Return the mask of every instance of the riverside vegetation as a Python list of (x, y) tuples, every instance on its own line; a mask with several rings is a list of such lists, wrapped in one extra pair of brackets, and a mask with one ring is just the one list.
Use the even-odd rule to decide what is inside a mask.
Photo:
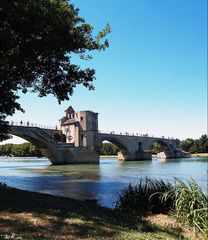
[(197, 230), (201, 232), (207, 239), (208, 235), (208, 199), (207, 197), (199, 186), (194, 179), (189, 180), (188, 184), (186, 184), (182, 181), (176, 178), (176, 183), (173, 189), (162, 194), (161, 200), (165, 203), (172, 201), (173, 205), (172, 210), (177, 219), (183, 223), (193, 228), (194, 232)]
[(195, 233), (199, 232), (203, 235), (205, 239), (208, 239), (208, 198), (194, 179), (190, 179), (187, 184), (182, 181), (178, 179), (175, 179), (175, 184), (166, 183), (162, 180), (154, 180), (148, 178), (144, 179), (140, 179), (136, 185), (129, 184), (126, 188), (124, 188), (119, 196), (116, 206), (116, 208), (124, 212), (138, 216), (144, 216), (153, 214), (158, 213), (169, 213), (173, 215), (179, 221), (186, 226), (190, 227), (193, 231)]
[[(20, 190), (8, 187), (4, 184), (0, 184), (0, 239), (24, 239), (31, 240), (35, 239), (39, 240), (72, 239), (89, 239), (146, 240), (207, 239), (207, 197), (193, 179), (187, 185), (178, 179), (175, 185), (159, 180), (140, 179), (137, 185), (130, 185), (124, 189), (118, 197), (117, 203), (115, 209), (110, 209), (100, 206), (94, 201), (89, 200), (83, 201), (62, 197), (58, 197), (46, 194), (37, 193)], [(167, 214), (171, 212), (174, 218)], [(164, 215), (157, 213), (167, 213)], [(166, 222), (161, 224), (162, 220)]]
[[(208, 138), (206, 134), (204, 134), (198, 139), (186, 138), (188, 139), (182, 140), (180, 142), (180, 148), (185, 151), (188, 152), (193, 153), (191, 154), (198, 153), (207, 153), (208, 151)], [(161, 146), (157, 143), (153, 143), (152, 149), (151, 150), (153, 154), (157, 154), (157, 153), (162, 151), (162, 150)]]
[(0, 156), (12, 156), (10, 155), (17, 157), (41, 157), (42, 155), (40, 150), (36, 147), (30, 143), (25, 143), (21, 144), (8, 144), (0, 145)]

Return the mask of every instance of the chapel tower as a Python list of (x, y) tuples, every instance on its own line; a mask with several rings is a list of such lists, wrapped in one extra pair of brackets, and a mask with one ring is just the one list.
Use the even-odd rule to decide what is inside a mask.
[(98, 113), (93, 112), (88, 110), (84, 111), (75, 112), (71, 105), (70, 107), (69, 106), (65, 111), (65, 115), (60, 121), (61, 128), (62, 134), (66, 135), (66, 142), (69, 143), (73, 143), (75, 147), (93, 147), (97, 146), (96, 141), (97, 143), (98, 131)]

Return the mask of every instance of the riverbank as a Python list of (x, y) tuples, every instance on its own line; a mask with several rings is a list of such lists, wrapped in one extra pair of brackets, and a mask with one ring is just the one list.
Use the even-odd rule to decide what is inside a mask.
[[(197, 157), (208, 158), (208, 153), (194, 153), (196, 154), (191, 154), (192, 157)], [(117, 155), (100, 155), (100, 158), (117, 158)], [(152, 157), (157, 158), (157, 154), (152, 154)]]
[(191, 154), (192, 157), (201, 157), (208, 158), (208, 153), (198, 153), (194, 154)]
[[(40, 158), (45, 158), (44, 156), (40, 157), (35, 156), (33, 157), (24, 157), (8, 156), (0, 156), (0, 158), (26, 158), (28, 159), (37, 158), (35, 157)], [(196, 154), (191, 154), (192, 157), (203, 157), (208, 158), (208, 153), (194, 153)], [(117, 158), (117, 155), (101, 155), (98, 157), (103, 158)], [(152, 157), (157, 158), (157, 154), (152, 154)]]
[[(72, 239), (84, 239), (88, 240), (99, 239), (119, 240), (128, 239), (162, 239), (166, 240), (187, 239), (192, 239), (186, 237), (192, 234), (185, 229), (172, 218), (166, 215), (156, 215), (143, 220), (126, 215), (114, 210), (98, 206), (94, 201), (83, 201), (62, 197), (58, 197), (46, 194), (37, 193), (15, 189), (0, 185), (0, 239), (24, 239), (31, 240), (35, 239), (39, 240)], [(13, 238), (8, 238), (9, 236), (13, 236)]]
[(103, 158), (117, 158), (117, 155), (101, 155), (98, 157)]

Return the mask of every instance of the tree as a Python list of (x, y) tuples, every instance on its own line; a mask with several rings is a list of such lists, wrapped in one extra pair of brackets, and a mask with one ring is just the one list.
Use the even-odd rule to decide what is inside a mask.
[(185, 151), (192, 153), (207, 153), (208, 151), (208, 138), (206, 134), (202, 135), (199, 139), (191, 139), (189, 138), (185, 140), (182, 140), (181, 143), (180, 147)]
[[(15, 95), (14, 91), (11, 90), (10, 83), (3, 82), (1, 78), (0, 79), (0, 141), (10, 138), (9, 137), (6, 133), (7, 131), (7, 122), (5, 121), (6, 117), (6, 116), (11, 115), (15, 113), (15, 110), (19, 110), (23, 111), (20, 106), (16, 101), (19, 97), (16, 95)], [(0, 78), (1, 76), (1, 71), (0, 73)], [(0, 67), (1, 69), (1, 65)]]
[(188, 138), (186, 140), (182, 140), (180, 143), (180, 147), (185, 151), (190, 152), (190, 148), (194, 145), (194, 139)]
[(100, 151), (101, 156), (102, 155), (118, 155), (116, 154), (120, 151), (119, 150), (114, 144), (110, 143), (102, 143)]
[(163, 149), (160, 143), (156, 142), (155, 141), (152, 145), (151, 152), (152, 150), (152, 154), (156, 154), (163, 151)]
[(10, 144), (0, 145), (0, 157), (1, 155), (5, 155), (7, 156), (12, 155), (18, 157), (41, 157), (42, 155), (39, 149), (30, 143), (24, 143), (22, 144)]
[[(22, 110), (17, 101), (18, 97), (18, 91), (25, 93), (28, 91), (36, 92), (42, 97), (52, 93), (60, 102), (66, 100), (72, 95), (75, 87), (80, 83), (90, 90), (94, 89), (92, 82), (95, 78), (95, 70), (89, 68), (83, 69), (78, 65), (72, 63), (72, 55), (78, 55), (82, 59), (89, 59), (92, 57), (86, 54), (90, 51), (97, 50), (105, 50), (109, 45), (105, 37), (110, 32), (110, 28), (108, 24), (96, 37), (93, 33), (93, 27), (78, 15), (80, 10), (66, 0), (0, 0), (0, 90), (1, 94), (0, 99), (0, 132), (5, 132), (6, 124), (6, 116), (11, 115), (17, 110)], [(1, 134), (0, 140), (5, 139), (7, 135)]]
[(12, 153), (13, 145), (14, 144), (6, 144), (4, 145), (0, 145), (0, 155), (8, 155)]
[(204, 135), (202, 135), (199, 139), (200, 152), (203, 153), (207, 153), (208, 151), (208, 137), (205, 133)]

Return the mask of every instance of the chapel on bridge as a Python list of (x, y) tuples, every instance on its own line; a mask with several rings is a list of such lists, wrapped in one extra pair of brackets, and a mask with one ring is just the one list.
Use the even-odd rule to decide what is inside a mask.
[(73, 146), (82, 147), (94, 147), (95, 145), (96, 140), (98, 132), (98, 113), (93, 112), (88, 110), (84, 111), (75, 112), (75, 111), (72, 106), (69, 106), (65, 111), (65, 115), (61, 120), (60, 118), (60, 123), (62, 134), (65, 134), (67, 143), (72, 143), (75, 145)]

